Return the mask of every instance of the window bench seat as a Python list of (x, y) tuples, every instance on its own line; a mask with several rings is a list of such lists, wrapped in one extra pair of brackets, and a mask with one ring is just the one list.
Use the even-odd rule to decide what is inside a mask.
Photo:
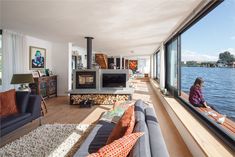
[(161, 94), (158, 83), (152, 79), (150, 79), (150, 82), (157, 96), (158, 96), (165, 108), (179, 132), (187, 146), (191, 152), (193, 156), (201, 156), (222, 157), (220, 156), (232, 157), (234, 156), (234, 152), (226, 145), (211, 131), (205, 126), (194, 116), (175, 99), (176, 98), (171, 97), (167, 97)]

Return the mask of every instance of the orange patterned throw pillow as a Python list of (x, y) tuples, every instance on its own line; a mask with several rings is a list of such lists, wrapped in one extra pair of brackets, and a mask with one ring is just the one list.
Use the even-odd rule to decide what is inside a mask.
[(134, 106), (131, 107), (133, 108), (132, 111), (133, 112), (128, 126), (126, 131), (124, 135), (128, 135), (132, 133), (134, 129), (135, 123), (135, 117), (134, 110)]
[(129, 153), (132, 148), (135, 144), (139, 137), (140, 137), (145, 133), (141, 132), (136, 132), (138, 133), (133, 133), (129, 135), (127, 135), (117, 140), (116, 140), (110, 144), (103, 147), (99, 149), (97, 153), (94, 153), (87, 156), (88, 157), (126, 157)]
[(0, 93), (0, 116), (6, 116), (12, 114), (18, 113), (18, 111), (16, 103), (16, 93), (15, 89), (10, 90), (5, 92)]
[[(134, 112), (134, 106), (130, 106), (125, 112), (113, 129), (106, 143), (106, 144), (110, 144), (111, 143), (115, 140), (116, 140), (120, 138), (129, 133), (129, 134), (133, 131), (133, 128), (131, 132), (131, 127), (129, 130), (128, 129), (129, 127), (131, 122), (133, 118), (132, 119)], [(126, 133), (127, 131), (128, 130), (128, 131), (128, 133)]]

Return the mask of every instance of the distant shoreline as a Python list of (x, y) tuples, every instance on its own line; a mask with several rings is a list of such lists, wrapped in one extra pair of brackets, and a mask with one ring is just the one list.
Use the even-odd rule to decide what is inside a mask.
[(217, 67), (203, 66), (180, 66), (183, 67), (194, 67), (207, 68), (234, 68), (235, 70), (235, 67)]

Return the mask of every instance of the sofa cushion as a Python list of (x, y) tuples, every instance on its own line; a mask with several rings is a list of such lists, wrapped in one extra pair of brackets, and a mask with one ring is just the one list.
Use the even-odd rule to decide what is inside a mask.
[(25, 92), (21, 91), (23, 92), (16, 92), (16, 101), (18, 106), (19, 112), (24, 113), (25, 113), (27, 108), (29, 96), (30, 94), (30, 92)]
[(32, 115), (29, 113), (16, 113), (18, 114), (14, 114), (6, 117), (2, 117), (0, 118), (1, 124), (1, 128), (4, 128), (14, 124), (15, 123), (16, 123), (23, 120), (24, 119), (28, 118)]
[(144, 135), (140, 137), (134, 146), (130, 153), (130, 157), (151, 157), (151, 154), (149, 140), (149, 135), (148, 128), (145, 122), (146, 121), (140, 121), (136, 123), (135, 127), (133, 132), (144, 132)]
[(136, 132), (138, 133), (133, 133), (125, 136), (117, 140), (116, 140), (108, 145), (105, 146), (100, 149), (99, 149), (97, 153), (90, 154), (88, 157), (126, 157), (129, 153), (132, 148), (135, 144), (139, 137), (140, 137), (145, 133), (141, 132)]
[(118, 122), (115, 126), (110, 135), (108, 139), (106, 144), (109, 144), (113, 142), (113, 141), (118, 139), (124, 136), (130, 124), (132, 117), (134, 113), (134, 106), (130, 106), (125, 112)]
[(147, 107), (142, 100), (137, 100), (135, 104), (134, 103), (135, 109), (135, 121), (137, 122), (143, 120), (141, 121), (145, 121), (145, 108)]
[(92, 130), (79, 149), (75, 154), (74, 157), (85, 157), (91, 153), (97, 152), (99, 149), (105, 145), (106, 145), (106, 142), (115, 125), (114, 123), (110, 123), (105, 121), (99, 121)]
[(145, 109), (146, 115), (146, 121), (149, 132), (149, 136), (151, 152), (151, 156), (169, 157), (169, 155), (161, 132), (160, 126), (156, 117), (156, 115), (153, 109), (154, 108), (147, 108)]
[(0, 93), (0, 116), (7, 116), (13, 114), (18, 113), (18, 111), (16, 103), (16, 93), (15, 89), (10, 90), (5, 92)]

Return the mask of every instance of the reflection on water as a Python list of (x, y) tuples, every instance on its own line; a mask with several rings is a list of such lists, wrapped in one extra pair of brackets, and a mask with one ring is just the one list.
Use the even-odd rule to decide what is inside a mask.
[(182, 67), (181, 70), (181, 88), (184, 92), (189, 93), (189, 90), (191, 86), (194, 82), (197, 77), (201, 77), (205, 80), (203, 92), (204, 96), (206, 100), (209, 104), (213, 104), (219, 111), (222, 114), (224, 114), (230, 117), (234, 120), (235, 120), (235, 68), (216, 68), (196, 67)]

